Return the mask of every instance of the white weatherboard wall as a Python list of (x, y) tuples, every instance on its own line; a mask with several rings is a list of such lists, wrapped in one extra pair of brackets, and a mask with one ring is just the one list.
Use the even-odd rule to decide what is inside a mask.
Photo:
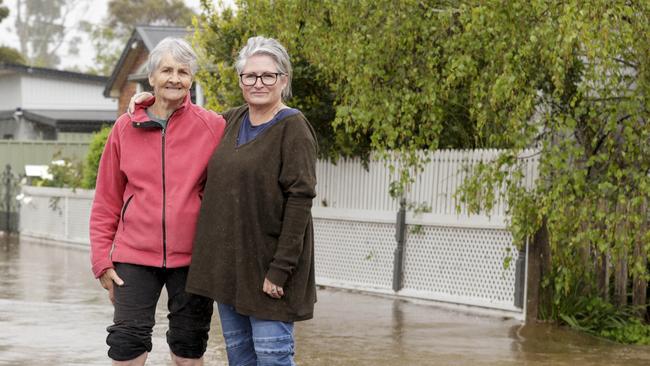
[[(406, 214), (407, 231), (403, 267), (403, 289), (396, 293), (392, 290), (393, 262), (396, 246), (395, 233), (397, 204), (386, 198), (390, 175), (382, 163), (371, 163), (370, 171), (362, 170), (360, 162), (349, 161), (335, 166), (322, 161), (318, 163), (318, 195), (311, 213), (314, 217), (316, 277), (317, 283), (322, 285), (438, 301), (442, 303), (469, 306), (516, 318), (523, 319), (523, 309), (514, 306), (515, 286), (515, 262), (519, 253), (506, 226), (504, 205), (498, 206), (492, 216), (471, 216), (455, 213), (454, 193), (462, 181), (462, 169), (466, 161), (474, 162), (496, 156), (480, 150), (473, 155), (467, 152), (457, 155), (441, 153), (439, 159), (433, 159), (427, 169), (433, 175), (419, 179), (410, 197), (430, 197), (433, 213)], [(21, 235), (83, 246), (88, 246), (88, 220), (93, 191), (22, 187), (27, 199), (21, 206)], [(532, 184), (537, 162), (531, 158), (525, 161), (528, 181)], [(316, 203), (322, 199), (329, 199), (333, 207)], [(507, 259), (511, 260), (511, 266), (503, 266)]]
[(22, 101), (22, 109), (46, 110), (117, 110), (117, 101), (114, 99), (104, 98), (103, 93), (104, 85), (100, 82), (72, 80), (70, 81), (59, 79), (29, 76), (22, 76)]
[(0, 77), (0, 111), (15, 110), (16, 106), (20, 106), (21, 102), (21, 87), (20, 76), (16, 75), (5, 75)]

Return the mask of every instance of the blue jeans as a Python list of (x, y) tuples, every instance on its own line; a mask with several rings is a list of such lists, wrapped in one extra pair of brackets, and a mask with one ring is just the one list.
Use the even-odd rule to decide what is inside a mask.
[(218, 303), (218, 310), (221, 321), (222, 331), (225, 340), (229, 366), (295, 366), (293, 358), (294, 352), (293, 323), (265, 320), (239, 314), (232, 306)]

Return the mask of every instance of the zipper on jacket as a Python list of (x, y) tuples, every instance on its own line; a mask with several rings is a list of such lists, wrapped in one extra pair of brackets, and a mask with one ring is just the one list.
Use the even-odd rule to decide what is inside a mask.
[[(162, 267), (165, 268), (166, 266), (166, 204), (166, 196), (165, 173), (165, 141), (166, 129), (165, 126), (162, 130), (162, 184), (162, 206), (162, 228), (163, 250), (163, 258)], [(169, 124), (169, 118), (167, 122)]]
[(162, 143), (162, 152), (161, 150), (162, 158), (162, 220), (162, 227), (163, 255), (162, 268), (166, 268), (167, 251), (166, 232), (166, 190), (165, 167), (165, 151), (166, 133), (166, 129), (171, 121), (172, 117), (176, 114), (176, 110), (169, 115), (165, 126), (161, 125), (162, 129), (161, 135)]

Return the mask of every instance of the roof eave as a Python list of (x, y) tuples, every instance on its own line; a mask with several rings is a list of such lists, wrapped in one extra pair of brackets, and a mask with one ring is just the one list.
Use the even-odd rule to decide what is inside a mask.
[(113, 90), (113, 87), (128, 58), (128, 55), (134, 47), (132, 45), (136, 42), (141, 41), (141, 38), (139, 34), (136, 29), (134, 29), (131, 36), (127, 42), (118, 62), (114, 68), (112, 73), (107, 82), (104, 90), (103, 95), (108, 98), (114, 98), (119, 97), (119, 90)]
[(96, 83), (104, 83), (107, 81), (107, 77), (103, 76), (87, 74), (77, 72), (30, 66), (23, 65), (3, 62), (0, 62), (0, 71), (7, 71), (3, 74), (17, 74), (22, 75), (45, 76), (55, 78), (63, 79), (67, 80), (71, 78)]

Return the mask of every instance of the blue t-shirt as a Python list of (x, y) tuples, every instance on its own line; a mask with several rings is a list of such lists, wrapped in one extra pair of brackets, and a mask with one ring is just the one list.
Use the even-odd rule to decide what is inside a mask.
[(249, 116), (248, 111), (244, 116), (243, 120), (240, 127), (239, 134), (237, 140), (237, 146), (240, 146), (249, 142), (254, 139), (264, 131), (282, 119), (286, 117), (294, 114), (299, 113), (299, 110), (291, 108), (286, 108), (281, 110), (269, 121), (259, 125), (255, 126), (252, 125)]

